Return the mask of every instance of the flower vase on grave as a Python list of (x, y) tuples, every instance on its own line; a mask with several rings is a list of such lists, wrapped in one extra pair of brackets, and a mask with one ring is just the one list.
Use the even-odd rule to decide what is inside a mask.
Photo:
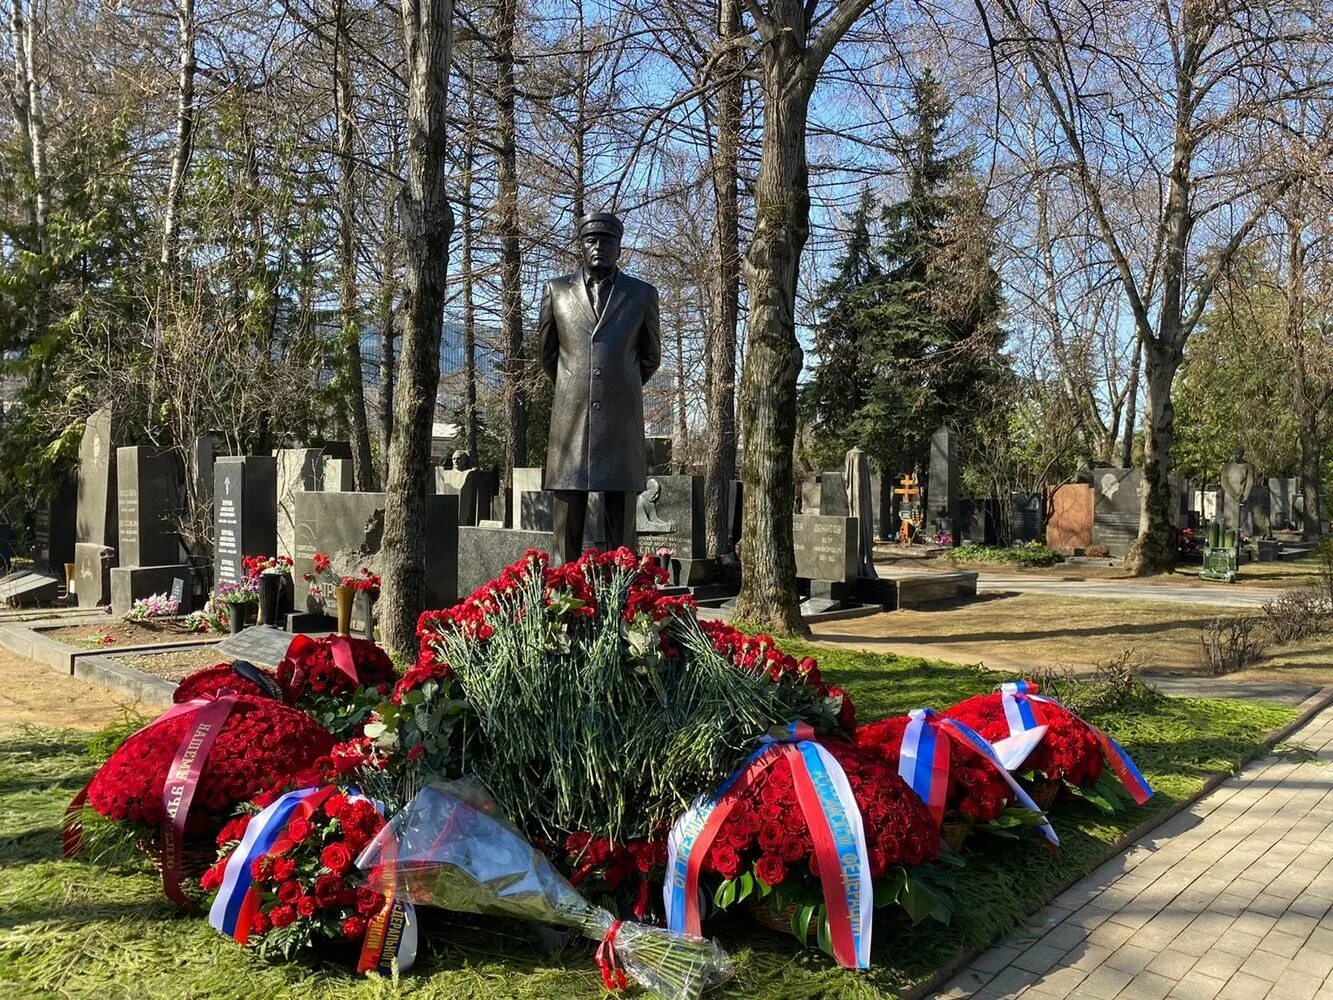
[(353, 602), (357, 592), (354, 587), (343, 585), (339, 585), (334, 588), (337, 605), (337, 634), (345, 636), (349, 634), (352, 614)]
[(227, 610), (230, 629), (233, 635), (238, 634), (248, 626), (251, 604), (247, 603), (228, 603)]
[(374, 627), (373, 608), (378, 595), (377, 591), (357, 588), (354, 598), (349, 630), (370, 641), (374, 641)]
[(267, 625), (276, 625), (278, 621), (278, 606), (282, 591), (283, 576), (278, 574), (266, 573), (259, 576), (258, 624)]

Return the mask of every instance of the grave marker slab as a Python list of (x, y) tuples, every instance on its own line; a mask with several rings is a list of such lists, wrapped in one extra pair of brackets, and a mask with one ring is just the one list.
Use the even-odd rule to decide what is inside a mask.
[(182, 485), (175, 457), (172, 452), (142, 447), (122, 447), (117, 450), (118, 565), (123, 566), (159, 566), (179, 564), (182, 556), (177, 525), (182, 512)]
[(1105, 546), (1114, 558), (1123, 557), (1138, 538), (1140, 504), (1139, 493), (1142, 477), (1140, 470), (1109, 467), (1098, 467), (1092, 470), (1092, 482), (1094, 493), (1093, 524), (1092, 540), (1094, 545)]
[(843, 473), (834, 471), (821, 473), (818, 480), (819, 494), (819, 513), (824, 516), (846, 517), (851, 515), (847, 500), (845, 479)]
[(662, 548), (672, 549), (674, 558), (682, 560), (704, 560), (706, 556), (704, 481), (702, 477), (686, 475), (662, 475), (650, 477), (646, 488), (636, 500), (635, 521), (640, 551), (653, 553)]
[(214, 488), (215, 504), (215, 584), (240, 582), (243, 575), (242, 560), (244, 556), (273, 555), (276, 544), (276, 460), (269, 456), (228, 456), (219, 458), (215, 464)]
[(818, 515), (795, 515), (793, 524), (794, 548), (797, 576), (805, 579), (840, 582), (851, 582), (857, 578), (857, 519), (848, 517), (826, 517)]
[[(340, 578), (357, 574), (362, 567), (382, 573), (381, 553), (386, 495), (382, 493), (343, 493), (301, 492), (296, 494), (296, 526), (293, 579), (296, 590), (296, 611), (318, 614), (336, 614), (334, 590)], [(431, 495), (426, 497), (426, 536), (430, 541), (427, 547), (426, 586), (426, 607), (446, 608), (456, 602), (458, 593), (458, 497)], [(330, 557), (330, 568), (315, 580), (313, 588), (303, 577), (314, 572), (314, 556), (317, 551)]]
[(927, 488), (927, 530), (937, 534), (947, 532), (952, 538), (952, 545), (959, 545), (961, 524), (960, 481), (956, 434), (950, 427), (940, 427), (932, 436)]
[(276, 554), (292, 557), (295, 545), (295, 496), (302, 492), (320, 490), (325, 458), (322, 450), (315, 448), (287, 448), (275, 450), (277, 507), (276, 512)]
[(499, 527), (463, 526), (458, 529), (458, 589), (460, 594), (468, 594), (480, 586), (498, 577), (504, 568), (519, 560), (529, 548), (550, 553), (553, 540), (549, 532), (515, 530)]
[(92, 543), (113, 548), (117, 546), (116, 477), (116, 452), (113, 435), (114, 427), (110, 408), (102, 408), (88, 418), (81, 442), (78, 474), (76, 542)]

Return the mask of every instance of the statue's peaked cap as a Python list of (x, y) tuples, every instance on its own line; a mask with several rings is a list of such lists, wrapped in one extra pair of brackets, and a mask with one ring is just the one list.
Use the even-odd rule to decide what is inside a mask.
[(585, 215), (579, 219), (577, 225), (577, 234), (580, 238), (588, 232), (599, 232), (609, 234), (618, 239), (623, 235), (624, 227), (619, 218), (610, 212), (595, 212)]

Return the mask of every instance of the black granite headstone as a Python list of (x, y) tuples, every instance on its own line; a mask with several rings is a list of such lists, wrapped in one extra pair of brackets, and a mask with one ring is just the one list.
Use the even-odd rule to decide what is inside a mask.
[(675, 558), (683, 560), (701, 560), (707, 557), (706, 545), (704, 483), (702, 477), (683, 475), (662, 475), (651, 477), (644, 492), (636, 499), (636, 526), (640, 552), (655, 552), (662, 548), (671, 549)]
[(120, 566), (161, 566), (179, 564), (181, 557), (178, 522), (182, 512), (181, 479), (175, 456), (169, 451), (140, 447), (121, 447), (117, 451), (118, 562)]
[[(301, 492), (296, 494), (296, 525), (293, 576), (297, 611), (321, 614), (336, 614), (335, 588), (342, 576), (355, 576), (363, 567), (380, 574), (386, 494), (380, 493), (350, 493)], [(431, 495), (426, 497), (426, 599), (428, 608), (449, 607), (458, 599), (458, 497)], [(314, 557), (317, 552), (329, 556), (330, 566), (323, 574), (315, 574)], [(317, 578), (306, 582), (307, 573)]]
[(844, 478), (842, 472), (822, 472), (819, 477), (819, 513), (824, 516), (846, 517), (850, 515)]
[(74, 562), (77, 495), (76, 483), (69, 479), (63, 479), (57, 488), (53, 500), (39, 504), (34, 516), (34, 556), (35, 568), (49, 571), (64, 581), (64, 564)]
[(229, 456), (218, 458), (214, 466), (215, 538), (215, 584), (239, 582), (243, 576), (242, 558), (246, 556), (274, 555), (276, 541), (276, 460), (269, 456)]
[(1094, 545), (1104, 546), (1115, 558), (1123, 557), (1138, 537), (1140, 507), (1139, 490), (1142, 477), (1138, 469), (1099, 467), (1092, 470), (1092, 482), (1094, 494), (1093, 528), (1092, 541)]
[(960, 542), (958, 527), (961, 523), (959, 467), (955, 432), (947, 427), (941, 427), (931, 437), (931, 454), (927, 484), (927, 511), (926, 518), (927, 530), (937, 534), (947, 529), (952, 536), (954, 546)]
[(1298, 518), (1296, 512), (1296, 501), (1299, 490), (1299, 480), (1292, 478), (1270, 478), (1267, 484), (1270, 496), (1270, 509), (1272, 525), (1275, 530), (1283, 530), (1289, 527), (1298, 525)]

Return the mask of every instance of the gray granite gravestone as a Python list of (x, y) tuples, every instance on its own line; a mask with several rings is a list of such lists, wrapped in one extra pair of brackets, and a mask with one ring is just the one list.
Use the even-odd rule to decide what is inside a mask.
[(820, 511), (821, 492), (817, 478), (800, 482), (800, 513), (807, 515), (818, 515)]
[(824, 516), (846, 517), (851, 515), (847, 500), (845, 479), (843, 473), (834, 471), (820, 473), (818, 480), (819, 502), (818, 512)]
[(321, 480), (321, 489), (325, 492), (355, 492), (354, 468), (352, 460), (348, 459), (324, 457), (323, 462), (323, 468)]
[[(519, 496), (519, 517), (518, 530), (549, 532), (553, 530), (553, 495), (545, 491), (524, 491)], [(597, 513), (593, 508), (594, 503), (600, 504), (600, 500), (594, 500), (599, 494), (591, 494), (586, 523), (597, 524), (599, 520)]]
[(1299, 480), (1292, 478), (1271, 478), (1266, 482), (1270, 497), (1270, 510), (1272, 523), (1274, 530), (1284, 530), (1298, 525), (1298, 518), (1296, 512), (1296, 501), (1299, 490)]
[(795, 515), (793, 526), (793, 539), (797, 576), (803, 579), (844, 583), (850, 583), (856, 579), (858, 562), (857, 539), (858, 525), (855, 518), (812, 515)]
[(110, 570), (116, 563), (117, 533), (115, 424), (110, 409), (103, 407), (88, 418), (80, 447), (77, 498), (75, 561), (77, 605), (87, 608), (105, 606), (110, 600)]
[(276, 460), (269, 456), (225, 456), (217, 459), (214, 468), (215, 534), (215, 584), (239, 582), (243, 577), (242, 559), (246, 556), (274, 555), (276, 543)]
[[(434, 470), (435, 493), (441, 495), (453, 495), (459, 497), (459, 511), (460, 525), (476, 526), (479, 517), (479, 513), (486, 476), (482, 470), (473, 468), (461, 470), (438, 467)], [(489, 497), (484, 507), (489, 513)]]
[(706, 523), (704, 481), (702, 477), (686, 475), (660, 475), (650, 477), (646, 489), (635, 500), (635, 522), (639, 550), (647, 554), (670, 549), (670, 574), (673, 585), (696, 586), (707, 581), (712, 571), (712, 560), (707, 559)]
[(321, 448), (285, 448), (275, 450), (277, 507), (276, 512), (276, 554), (293, 557), (295, 542), (295, 511), (296, 497), (299, 493), (320, 490), (325, 458)]
[(1271, 496), (1267, 482), (1256, 481), (1251, 488), (1242, 519), (1242, 531), (1253, 538), (1268, 535), (1274, 527), (1271, 506)]
[(504, 568), (520, 560), (529, 549), (550, 553), (553, 538), (549, 532), (527, 531), (498, 527), (464, 526), (458, 529), (457, 574), (458, 595), (466, 596), (480, 586), (498, 577)]
[[(342, 576), (354, 576), (364, 567), (377, 574), (382, 572), (381, 552), (386, 494), (380, 493), (353, 493), (301, 492), (296, 494), (296, 526), (293, 578), (296, 589), (296, 611), (314, 614), (336, 615), (335, 588)], [(430, 608), (449, 607), (458, 599), (458, 497), (433, 495), (426, 497), (426, 536), (430, 541), (426, 548), (426, 607)], [(319, 552), (329, 557), (331, 566), (322, 574), (314, 574), (314, 555)], [(304, 580), (307, 574), (317, 577), (311, 583)]]
[(959, 466), (955, 431), (948, 427), (941, 427), (932, 435), (930, 459), (926, 493), (927, 500), (926, 521), (927, 530), (934, 534), (948, 533), (953, 539), (953, 546), (960, 542), (961, 515)]
[[(523, 467), (513, 469), (511, 483), (507, 499), (507, 509), (511, 518), (510, 526), (522, 529), (523, 495), (527, 493), (543, 493), (542, 479), (543, 471), (541, 467)], [(541, 530), (551, 530), (549, 526)]]
[(1139, 530), (1141, 472), (1136, 469), (1097, 467), (1091, 470), (1094, 498), (1092, 544), (1106, 547), (1114, 558), (1122, 558), (1137, 539)]

